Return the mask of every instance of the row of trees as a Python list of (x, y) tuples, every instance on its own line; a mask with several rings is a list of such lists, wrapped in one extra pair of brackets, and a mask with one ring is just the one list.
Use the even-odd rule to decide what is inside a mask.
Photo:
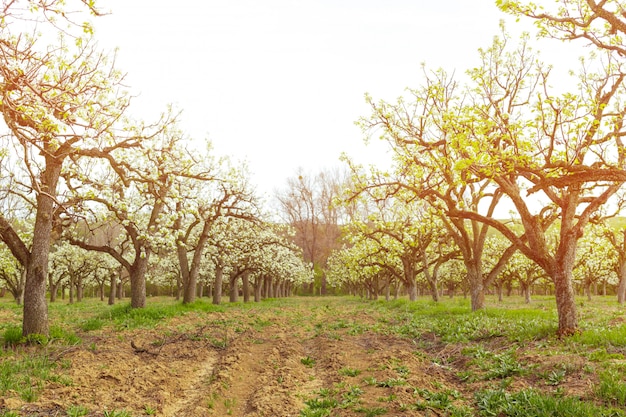
[[(429, 295), (436, 303), (444, 293), (451, 297), (457, 294), (469, 295), (472, 289), (461, 254), (435, 212), (416, 214), (405, 214), (402, 218), (384, 219), (371, 214), (361, 222), (353, 222), (345, 228), (344, 247), (332, 253), (328, 262), (329, 285), (373, 300), (383, 293), (386, 298), (404, 293), (412, 300), (417, 299), (418, 295)], [(578, 243), (577, 254), (572, 277), (575, 292), (591, 298), (592, 293), (616, 294), (619, 303), (624, 303), (626, 277), (623, 273), (625, 254), (624, 250), (623, 229), (619, 230), (613, 225), (592, 225)], [(504, 293), (510, 295), (514, 289), (530, 304), (532, 292), (554, 293), (553, 282), (537, 264), (518, 251), (507, 257), (507, 262), (494, 273), (495, 267), (510, 246), (509, 241), (497, 232), (491, 231), (486, 238), (483, 251), (484, 268), (492, 277), (486, 282), (485, 292), (497, 294), (501, 300)], [(550, 246), (558, 241), (557, 236), (549, 235)], [(387, 210), (384, 217), (389, 217), (391, 211)], [(402, 203), (401, 210), (407, 210), (406, 206)]]
[[(360, 231), (353, 234), (351, 252), (367, 246), (372, 256), (385, 260), (391, 251), (398, 251), (397, 264), (372, 265), (404, 280), (412, 297), (417, 258), (426, 281), (433, 282), (447, 258), (457, 255), (462, 261), (474, 311), (484, 307), (486, 289), (502, 275), (517, 252), (533, 262), (553, 282), (559, 320), (559, 334), (568, 335), (579, 331), (573, 285), (576, 263), (583, 249), (579, 243), (589, 225), (620, 212), (623, 202), (623, 184), (626, 179), (626, 149), (623, 142), (626, 107), (623, 36), (626, 32), (625, 11), (619, 2), (586, 0), (560, 1), (552, 11), (542, 6), (515, 1), (497, 1), (504, 12), (536, 19), (541, 35), (567, 41), (587, 40), (594, 48), (570, 80), (571, 92), (553, 87), (564, 83), (553, 79), (551, 69), (533, 52), (528, 34), (515, 41), (503, 29), (488, 48), (479, 50), (479, 65), (468, 70), (462, 80), (442, 70), (424, 70), (422, 83), (393, 103), (366, 97), (372, 113), (358, 122), (367, 136), (377, 135), (390, 146), (394, 167), (389, 171), (366, 170), (349, 161), (354, 177), (350, 201), (383, 208), (361, 222)], [(490, 250), (490, 234), (494, 229), (507, 243), (496, 251)], [(515, 214), (513, 220), (503, 220), (502, 210), (505, 206)], [(403, 255), (414, 259), (413, 264), (404, 261)]]
[(48, 334), (47, 289), (53, 298), (59, 285), (74, 288), (80, 298), (86, 275), (102, 286), (107, 278), (112, 294), (118, 279), (128, 276), (132, 308), (142, 308), (146, 302), (146, 279), (165, 267), (173, 253), (170, 273), (179, 276), (185, 304), (194, 301), (198, 281), (214, 276), (214, 301), (221, 301), (221, 279), (230, 280), (230, 288), (236, 288), (239, 279), (244, 281), (244, 295), (252, 286), (257, 296), (262, 287), (289, 291), (286, 287), (308, 281), (311, 275), (298, 250), (288, 242), (289, 231), (265, 221), (244, 168), (232, 166), (227, 159), (214, 157), (210, 148), (198, 150), (178, 126), (176, 113), (168, 108), (153, 124), (130, 118), (131, 96), (123, 84), (124, 74), (115, 67), (114, 58), (98, 50), (87, 18), (100, 14), (94, 1), (21, 0), (4, 2), (0, 11), (0, 107), (6, 132), (0, 140), (0, 238), (14, 259), (2, 255), (3, 278), (18, 300), (24, 300), (23, 334)]

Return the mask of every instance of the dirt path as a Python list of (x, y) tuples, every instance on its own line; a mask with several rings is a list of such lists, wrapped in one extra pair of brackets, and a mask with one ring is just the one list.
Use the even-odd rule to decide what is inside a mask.
[(291, 417), (300, 416), (301, 412), (326, 400), (335, 402), (332, 416), (375, 415), (377, 409), (386, 416), (408, 416), (439, 415), (420, 411), (413, 405), (423, 399), (423, 393), (433, 391), (459, 391), (464, 389), (453, 373), (435, 365), (418, 349), (414, 341), (369, 331), (368, 326), (376, 322), (374, 318), (362, 316), (355, 319), (356, 310), (334, 306), (320, 306), (306, 303), (286, 309), (233, 309), (225, 313), (192, 313), (161, 323), (154, 329), (116, 332), (111, 329), (86, 334), (81, 345), (61, 353), (58, 359), (64, 379), (47, 385), (36, 403), (20, 404), (16, 398), (10, 399), (12, 409), (21, 408), (23, 416), (50, 415), (66, 416), (65, 410), (74, 405), (82, 405), (90, 409), (89, 416), (103, 416), (105, 410), (127, 410), (134, 417), (148, 415), (198, 417), (202, 416)]

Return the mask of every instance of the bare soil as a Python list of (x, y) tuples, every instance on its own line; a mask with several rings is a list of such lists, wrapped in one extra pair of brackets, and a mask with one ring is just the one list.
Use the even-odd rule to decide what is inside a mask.
[[(36, 402), (26, 403), (16, 395), (0, 399), (0, 410), (17, 410), (22, 416), (65, 416), (72, 406), (82, 405), (88, 409), (88, 416), (106, 416), (105, 412), (126, 410), (131, 416), (263, 416), (296, 417), (307, 407), (307, 402), (328, 395), (345, 402), (345, 406), (335, 408), (331, 416), (364, 416), (367, 410), (385, 409), (384, 416), (446, 416), (445, 411), (430, 407), (420, 410), (406, 405), (424, 402), (424, 392), (456, 392), (455, 406), (472, 408), (474, 392), (484, 386), (486, 382), (468, 382), (459, 377), (459, 371), (469, 368), (467, 357), (461, 354), (462, 346), (444, 345), (431, 333), (415, 340), (380, 331), (378, 318), (368, 310), (315, 300), (303, 299), (284, 308), (233, 308), (221, 313), (192, 312), (161, 322), (153, 328), (120, 331), (108, 326), (101, 330), (81, 334), (82, 343), (76, 346), (60, 348), (50, 354), (59, 365), (56, 370), (63, 378), (60, 382), (47, 383)], [(514, 381), (522, 387), (539, 384), (546, 390), (545, 383), (537, 379), (537, 373), (554, 368), (555, 363), (572, 362), (578, 368), (569, 373), (560, 389), (585, 396), (593, 382), (582, 371), (583, 364), (566, 357), (548, 358), (520, 352), (522, 358), (535, 363), (535, 372)]]

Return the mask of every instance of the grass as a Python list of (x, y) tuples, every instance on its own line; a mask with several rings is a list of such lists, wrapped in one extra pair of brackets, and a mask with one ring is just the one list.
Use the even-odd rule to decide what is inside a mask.
[[(73, 384), (61, 372), (63, 363), (51, 360), (55, 352), (85, 342), (85, 348), (96, 352), (105, 342), (94, 343), (88, 332), (110, 332), (123, 337), (123, 331), (157, 327), (171, 318), (190, 314), (200, 322), (216, 330), (211, 337), (202, 334), (209, 346), (227, 348), (230, 340), (228, 334), (241, 334), (251, 329), (261, 333), (283, 318), (292, 325), (309, 331), (310, 336), (338, 340), (362, 336), (403, 338), (414, 350), (415, 357), (439, 372), (446, 372), (451, 380), (473, 382), (476, 393), (460, 392), (449, 386), (423, 386), (413, 382), (414, 373), (399, 359), (383, 363), (387, 373), (383, 375), (370, 369), (344, 366), (333, 371), (343, 384), (309, 393), (299, 414), (305, 417), (329, 416), (341, 409), (348, 409), (356, 415), (396, 415), (401, 409), (454, 417), (477, 416), (626, 416), (626, 382), (622, 376), (626, 371), (626, 323), (616, 319), (624, 316), (623, 309), (611, 298), (596, 297), (593, 301), (579, 300), (581, 334), (565, 339), (556, 338), (556, 314), (553, 298), (535, 296), (533, 304), (527, 305), (519, 298), (506, 299), (501, 303), (489, 297), (485, 311), (471, 312), (468, 300), (457, 298), (436, 303), (426, 299), (410, 302), (406, 299), (370, 302), (350, 297), (272, 299), (261, 303), (213, 305), (205, 299), (186, 305), (164, 298), (151, 299), (145, 309), (132, 309), (125, 303), (112, 306), (89, 299), (70, 306), (62, 302), (50, 304), (51, 331), (48, 337), (33, 336), (28, 342), (37, 346), (26, 346), (21, 334), (19, 308), (9, 301), (0, 299), (0, 335), (3, 349), (0, 349), (0, 396), (15, 395), (25, 401), (35, 401), (49, 383)], [(582, 398), (564, 394), (568, 380), (588, 380), (589, 391)], [(296, 356), (301, 364), (315, 372), (324, 368), (323, 356)], [(234, 410), (237, 399), (229, 398), (221, 404), (212, 399), (207, 400), (207, 405)], [(64, 411), (69, 416), (83, 416), (84, 405), (76, 404)], [(131, 414), (123, 409), (104, 412), (108, 417), (123, 417)], [(194, 335), (197, 329), (189, 326), (177, 332)], [(410, 393), (410, 400), (396, 396), (398, 392)], [(11, 416), (12, 410), (0, 410), (0, 416)], [(146, 406), (142, 413), (148, 415), (156, 411)], [(365, 401), (366, 394), (374, 397), (374, 403)]]
[(45, 382), (59, 379), (55, 377), (52, 371), (56, 368), (56, 364), (51, 362), (45, 354), (35, 354), (9, 359), (5, 359), (0, 362), (0, 395), (4, 396), (10, 392), (14, 392), (18, 394), (20, 398), (27, 402), (31, 402), (36, 400)]
[(481, 416), (504, 416), (527, 417), (586, 417), (590, 416), (599, 417), (616, 417), (625, 415), (622, 410), (600, 407), (591, 402), (582, 400), (578, 397), (566, 396), (558, 396), (539, 392), (531, 388), (513, 393), (509, 393), (502, 390), (491, 390), (481, 391), (476, 394), (477, 405)]

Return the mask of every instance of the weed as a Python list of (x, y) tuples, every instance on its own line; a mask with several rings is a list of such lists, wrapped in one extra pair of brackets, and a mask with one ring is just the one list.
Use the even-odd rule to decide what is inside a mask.
[(67, 417), (81, 417), (87, 415), (89, 412), (89, 408), (88, 410), (85, 406), (79, 405), (71, 405), (66, 411), (66, 413)]
[(402, 377), (407, 377), (409, 373), (409, 368), (403, 365), (400, 365), (393, 369)]
[(370, 377), (372, 376), (363, 378), (363, 383), (370, 386), (374, 386), (378, 385), (378, 382), (375, 377)]
[(475, 398), (481, 416), (496, 416), (539, 417), (559, 416), (578, 417), (594, 416), (599, 417), (611, 417), (623, 415), (615, 410), (601, 408), (589, 402), (582, 401), (577, 397), (557, 396), (540, 393), (532, 389), (529, 389), (510, 394), (502, 390), (488, 390), (476, 392)]
[(144, 413), (147, 415), (155, 415), (157, 410), (151, 406), (145, 405), (144, 408)]
[(4, 346), (7, 347), (14, 347), (18, 345), (23, 342), (22, 328), (18, 326), (10, 326), (4, 330), (3, 336)]
[(215, 406), (215, 402), (218, 397), (218, 395), (216, 392), (212, 392), (209, 396), (209, 397), (206, 401), (206, 405), (208, 409), (214, 409)]
[(509, 351), (494, 356), (494, 366), (489, 368), (485, 376), (485, 379), (500, 379), (515, 375), (521, 374), (524, 370), (524, 369), (518, 361), (513, 352)]
[(102, 329), (104, 325), (104, 321), (100, 318), (95, 317), (97, 318), (90, 318), (88, 319), (79, 326), (81, 330), (86, 332), (91, 331), (98, 330)]
[(375, 386), (389, 388), (391, 387), (400, 386), (406, 385), (406, 380), (402, 378), (388, 378), (387, 380), (378, 382)]
[(53, 379), (54, 377), (50, 372), (54, 366), (45, 355), (38, 356), (29, 356), (14, 360), (5, 360), (0, 363), (0, 395), (4, 395), (9, 391), (15, 391), (24, 401), (31, 402), (36, 400), (43, 385), (43, 382)]
[(113, 410), (109, 411), (104, 409), (103, 413), (104, 417), (132, 417), (131, 413), (125, 410)]
[(60, 326), (51, 326), (50, 331), (49, 342), (55, 341), (57, 340), (61, 341), (66, 344), (71, 345), (76, 345), (80, 343), (82, 339), (75, 334)]
[(311, 368), (316, 364), (316, 360), (308, 356), (301, 358), (300, 362), (307, 367)]
[(457, 390), (444, 389), (443, 391), (432, 391), (425, 389), (416, 389), (415, 392), (421, 396), (425, 401), (416, 403), (416, 409), (420, 410), (431, 409), (447, 410), (452, 408), (452, 402), (462, 396)]
[(604, 372), (599, 375), (599, 383), (596, 388), (596, 395), (604, 402), (613, 406), (626, 406), (626, 384), (622, 381), (621, 377), (614, 372)]
[(32, 333), (31, 333), (24, 338), (24, 342), (30, 345), (40, 345), (44, 346), (48, 344), (49, 340), (48, 336), (42, 334)]
[(224, 399), (223, 403), (225, 408), (228, 415), (231, 415), (233, 411), (233, 409), (236, 405), (236, 399), (232, 398), (234, 399)]
[(560, 384), (562, 382), (566, 375), (566, 371), (563, 369), (556, 369), (551, 371), (545, 376), (546, 382), (546, 384), (552, 386), (556, 386)]
[(354, 377), (358, 376), (361, 372), (360, 370), (351, 368), (343, 368), (339, 370), (339, 374), (345, 376)]
[(391, 402), (395, 400), (396, 400), (397, 396), (395, 394), (391, 394), (385, 397), (380, 397), (376, 400), (379, 402)]
[(359, 397), (363, 394), (363, 390), (357, 386), (352, 387), (346, 392), (341, 395), (342, 399), (341, 404), (342, 409), (359, 403)]
[(363, 407), (359, 407), (354, 410), (357, 412), (362, 413), (367, 417), (373, 417), (382, 415), (387, 413), (387, 409), (383, 407), (377, 407), (369, 408)]
[(301, 412), (301, 416), (306, 417), (318, 417), (329, 416), (332, 409), (338, 406), (338, 401), (333, 398), (316, 398), (305, 401), (307, 408)]

